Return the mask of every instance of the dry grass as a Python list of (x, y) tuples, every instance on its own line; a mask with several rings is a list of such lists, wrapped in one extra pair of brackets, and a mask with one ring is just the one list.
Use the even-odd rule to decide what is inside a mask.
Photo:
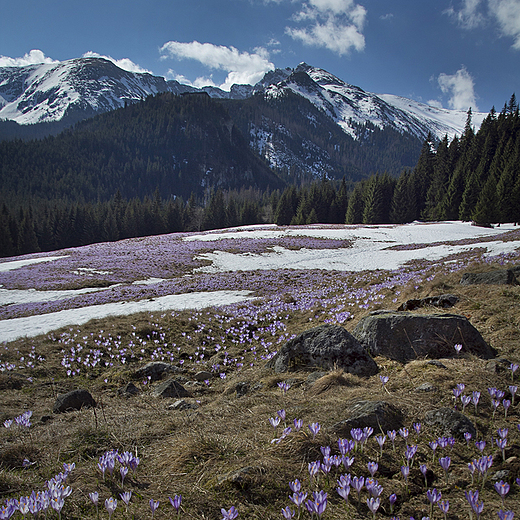
[[(251, 368), (252, 354), (245, 355), (243, 370), (227, 369), (226, 379), (214, 378), (209, 385), (189, 386), (194, 398), (185, 399), (199, 408), (181, 411), (170, 409), (173, 400), (152, 398), (147, 385), (139, 395), (129, 399), (118, 396), (117, 391), (144, 362), (131, 361), (123, 367), (96, 368), (69, 379), (60, 365), (62, 344), (42, 337), (11, 343), (1, 359), (14, 362), (33, 348), (47, 360), (31, 372), (32, 382), (27, 381), (27, 372), (0, 375), (1, 408), (0, 420), (5, 421), (29, 409), (33, 411), (33, 425), (28, 432), (2, 428), (0, 435), (0, 498), (5, 499), (43, 488), (45, 480), (62, 470), (62, 463), (77, 463), (69, 483), (75, 492), (67, 499), (62, 518), (88, 519), (96, 515), (87, 493), (97, 490), (103, 500), (111, 495), (118, 498), (123, 489), (117, 474), (104, 480), (96, 466), (99, 456), (111, 449), (134, 451), (141, 459), (137, 475), (126, 477), (124, 489), (134, 492), (128, 516), (121, 501), (113, 518), (150, 518), (148, 499), (161, 500), (155, 519), (174, 518), (167, 496), (183, 494), (183, 519), (221, 519), (220, 508), (238, 507), (240, 518), (269, 520), (281, 517), (280, 509), (290, 504), (288, 482), (299, 477), (308, 492), (311, 488), (306, 464), (321, 457), (320, 447), (330, 445), (337, 454), (337, 436), (331, 433), (331, 426), (344, 418), (351, 403), (364, 399), (384, 400), (402, 410), (406, 427), (423, 420), (426, 411), (442, 406), (453, 406), (452, 387), (464, 381), (467, 393), (477, 389), (483, 393), (477, 416), (470, 404), (465, 412), (476, 425), (479, 437), (488, 440), (487, 454), (495, 454), (492, 474), (505, 469), (502, 477), (512, 484), (505, 508), (520, 511), (520, 487), (514, 483), (520, 472), (519, 408), (516, 402), (505, 419), (503, 411), (492, 417), (488, 387), (507, 388), (511, 381), (511, 372), (498, 363), (490, 367), (486, 361), (470, 356), (442, 360), (443, 368), (418, 359), (404, 366), (383, 358), (376, 358), (381, 373), (390, 376), (384, 391), (377, 375), (364, 380), (336, 369), (309, 386), (306, 381), (311, 372), (274, 375), (259, 361)], [(398, 495), (396, 514), (402, 518), (428, 516), (429, 510), (423, 476), (418, 469), (419, 462), (428, 464), (430, 485), (441, 490), (443, 497), (450, 500), (449, 520), (469, 517), (463, 490), (472, 489), (467, 463), (479, 455), (475, 447), (459, 440), (449, 455), (453, 458), (450, 485), (446, 486), (438, 462), (432, 465), (432, 453), (426, 442), (440, 433), (423, 427), (407, 493), (400, 471), (405, 441), (397, 439), (395, 453), (387, 439), (376, 477), (384, 487), (383, 502), (377, 517), (389, 515), (388, 497), (392, 492)], [(502, 358), (519, 363), (520, 287), (459, 286), (461, 273), (437, 276), (417, 289), (406, 287), (394, 308), (407, 299), (453, 293), (461, 299), (454, 309), (443, 311), (466, 315)], [(195, 331), (198, 323), (186, 312), (174, 318), (143, 315), (93, 322), (81, 328), (82, 337), (103, 330), (127, 344), (132, 333), (145, 337), (164, 331), (167, 341), (176, 343), (187, 360), (202, 343)], [(51, 412), (56, 394), (78, 387), (87, 387), (98, 402), (98, 408), (54, 416)], [(335, 491), (335, 478), (322, 476), (318, 485), (329, 492), (329, 504), (323, 517), (330, 520), (368, 517), (366, 505), (357, 510), (354, 489), (348, 510)], [(283, 408), (286, 412), (286, 423), (291, 426), (294, 418), (302, 419), (305, 427), (276, 444), (270, 441), (281, 434), (282, 425), (275, 431), (268, 420)], [(379, 448), (372, 437), (363, 453), (356, 453), (351, 474), (368, 476), (367, 462), (379, 459)], [(489, 482), (480, 494), (486, 505), (481, 519), (495, 518), (502, 501)], [(315, 325), (312, 312), (289, 316), (287, 331), (296, 333)], [(509, 427), (507, 462), (503, 462), (493, 440), (497, 427)], [(314, 440), (306, 425), (317, 421), (323, 427)], [(359, 311), (345, 326), (350, 332), (366, 311)], [(292, 382), (289, 392), (284, 397), (276, 383), (285, 380)], [(227, 350), (230, 356), (243, 355), (242, 347), (230, 344)], [(247, 383), (249, 389), (245, 396), (237, 397), (237, 383)], [(435, 387), (428, 393), (416, 389), (426, 382)], [(188, 381), (199, 367), (188, 367), (185, 376)], [(25, 457), (35, 464), (25, 469), (21, 467)], [(195, 335), (192, 341), (185, 340), (182, 332)], [(214, 336), (222, 334), (213, 320)], [(437, 507), (433, 518), (443, 518)], [(428, 313), (432, 309), (421, 309), (413, 312)]]

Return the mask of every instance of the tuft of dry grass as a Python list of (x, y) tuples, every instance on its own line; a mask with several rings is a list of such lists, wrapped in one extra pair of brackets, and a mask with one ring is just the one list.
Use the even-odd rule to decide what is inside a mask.
[[(471, 403), (464, 412), (476, 425), (478, 439), (487, 439), (486, 454), (494, 455), (492, 474), (512, 484), (505, 508), (520, 511), (520, 489), (514, 481), (520, 477), (520, 410), (517, 399), (505, 418), (503, 409), (493, 416), (488, 387), (507, 389), (513, 380), (507, 365), (464, 355), (432, 364), (421, 358), (405, 365), (383, 358), (376, 358), (381, 373), (390, 377), (384, 389), (378, 375), (363, 379), (335, 369), (309, 385), (310, 371), (274, 375), (252, 351), (245, 352), (244, 346), (227, 341), (225, 349), (231, 359), (243, 356), (243, 367), (224, 366), (222, 351), (211, 356), (208, 364), (219, 362), (226, 378), (213, 377), (208, 384), (191, 382), (201, 366), (190, 361), (198, 349), (226, 341), (226, 329), (236, 322), (220, 323), (213, 312), (195, 314), (186, 312), (160, 317), (147, 314), (96, 321), (68, 332), (81, 338), (109, 334), (127, 347), (136, 336), (148, 343), (123, 365), (86, 369), (69, 379), (60, 363), (64, 353), (59, 334), (14, 342), (2, 353), (2, 360), (14, 362), (34, 350), (46, 358), (32, 370), (0, 375), (1, 421), (12, 418), (28, 409), (33, 410), (33, 426), (27, 431), (3, 428), (0, 432), (0, 495), (5, 498), (31, 494), (31, 490), (43, 489), (46, 480), (62, 470), (62, 463), (77, 464), (70, 478), (73, 494), (67, 500), (62, 517), (83, 520), (96, 515), (87, 493), (98, 490), (101, 500), (128, 490), (134, 492), (128, 515), (120, 504), (113, 518), (149, 518), (149, 498), (162, 502), (154, 517), (159, 520), (174, 516), (167, 496), (183, 495), (183, 518), (220, 519), (220, 508), (238, 507), (239, 518), (270, 520), (280, 517), (281, 507), (291, 506), (289, 482), (298, 478), (307, 492), (323, 488), (330, 495), (325, 517), (329, 520), (365, 518), (368, 514), (365, 490), (358, 510), (354, 489), (348, 508), (335, 491), (337, 477), (344, 469), (320, 476), (319, 482), (311, 481), (307, 463), (322, 459), (321, 446), (330, 446), (334, 455), (338, 453), (337, 438), (330, 427), (347, 417), (349, 406), (360, 400), (383, 400), (400, 409), (410, 433), (409, 442), (419, 446), (407, 489), (401, 474), (405, 441), (398, 436), (394, 449), (387, 438), (382, 455), (372, 436), (363, 451), (355, 452), (351, 475), (368, 475), (367, 462), (378, 461), (379, 469), (375, 476), (384, 488), (382, 504), (376, 516), (391, 518), (388, 497), (393, 492), (398, 496), (395, 513), (400, 517), (430, 515), (424, 479), (417, 466), (427, 463), (429, 488), (436, 487), (450, 503), (449, 520), (468, 518), (468, 508), (463, 491), (474, 488), (466, 464), (480, 455), (474, 444), (459, 440), (448, 453), (452, 460), (449, 486), (427, 443), (441, 434), (433, 428), (423, 427), (419, 438), (411, 431), (413, 423), (422, 422), (428, 409), (455, 406), (452, 390), (458, 383), (465, 383), (465, 393), (482, 392), (477, 414)], [(461, 273), (440, 274), (416, 288), (404, 287), (393, 309), (406, 300), (451, 292), (461, 299), (454, 309), (418, 309), (415, 313), (446, 312), (466, 315), (503, 359), (520, 364), (520, 287), (459, 286)], [(160, 334), (162, 342), (179, 347), (176, 365), (183, 359), (181, 378), (194, 397), (184, 399), (198, 408), (179, 410), (170, 408), (175, 399), (153, 398), (150, 391), (157, 384), (135, 381), (141, 392), (133, 398), (121, 398), (116, 391), (150, 358)], [(103, 479), (96, 465), (100, 456), (111, 449), (133, 452), (141, 459), (137, 474), (128, 476), (123, 486), (117, 470)], [(54, 399), (60, 393), (79, 387), (89, 388), (99, 407), (60, 415), (51, 414)], [(482, 520), (492, 519), (503, 505), (490, 480), (480, 491), (485, 504)], [(289, 315), (286, 332), (295, 334), (319, 324), (313, 310)], [(494, 442), (497, 427), (510, 429), (504, 461)], [(344, 326), (350, 331), (369, 310), (358, 309)], [(211, 318), (213, 343), (197, 327)], [(268, 421), (283, 409), (287, 417), (275, 429)], [(322, 426), (315, 439), (307, 426), (316, 421)], [(277, 383), (286, 381), (292, 386), (284, 395)], [(293, 419), (303, 420), (302, 430), (295, 432)], [(293, 427), (293, 431), (279, 442), (284, 427)], [(443, 514), (436, 508), (433, 519), (439, 520)], [(378, 303), (370, 308), (385, 308), (388, 304)], [(23, 469), (24, 458), (33, 464)], [(430, 391), (419, 390), (427, 382)], [(238, 384), (247, 391), (237, 393)]]

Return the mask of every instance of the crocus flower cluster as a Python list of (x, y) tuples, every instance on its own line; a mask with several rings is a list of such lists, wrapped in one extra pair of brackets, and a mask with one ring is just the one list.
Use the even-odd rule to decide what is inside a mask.
[(14, 424), (20, 427), (25, 428), (30, 428), (31, 424), (30, 420), (32, 416), (32, 411), (29, 410), (16, 417), (13, 419), (9, 419), (4, 421), (4, 426), (9, 429)]

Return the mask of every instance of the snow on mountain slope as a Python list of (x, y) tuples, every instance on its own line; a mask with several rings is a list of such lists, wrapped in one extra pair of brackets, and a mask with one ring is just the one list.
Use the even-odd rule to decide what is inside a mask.
[[(317, 107), (325, 112), (348, 134), (357, 139), (359, 125), (370, 123), (379, 128), (390, 126), (403, 133), (410, 133), (423, 140), (430, 131), (436, 138), (441, 139), (447, 134), (450, 139), (463, 133), (467, 117), (466, 112), (436, 108), (394, 95), (377, 95), (345, 82), (324, 70), (301, 63), (288, 78), (278, 83), (269, 85), (266, 89), (266, 96), (279, 97), (287, 89), (306, 98)], [(487, 114), (481, 113), (473, 113), (473, 124), (479, 126)]]
[(23, 124), (58, 121), (73, 110), (83, 111), (87, 115), (119, 108), (127, 102), (135, 102), (149, 95), (169, 90), (165, 79), (151, 75), (126, 72), (107, 60), (100, 58), (81, 58), (66, 61), (56, 64), (42, 64), (23, 67), (8, 67), (0, 68), (0, 95), (1, 99), (0, 119), (8, 119)]
[[(60, 63), (0, 68), (0, 119), (7, 119), (23, 124), (58, 121), (74, 112), (86, 117), (118, 108), (141, 99), (149, 95), (167, 91), (175, 93), (196, 92), (195, 88), (148, 74), (126, 72), (103, 58), (91, 57), (68, 60)], [(430, 130), (439, 140), (447, 133), (450, 138), (463, 132), (466, 120), (466, 112), (436, 108), (394, 95), (376, 95), (349, 84), (324, 70), (302, 63), (294, 69), (286, 68), (268, 72), (262, 80), (254, 86), (248, 85), (233, 85), (229, 93), (213, 86), (202, 88), (213, 98), (244, 99), (258, 93), (271, 97), (279, 97), (289, 90), (307, 99), (325, 113), (349, 135), (358, 140), (361, 125), (370, 123), (380, 128), (389, 126), (403, 133), (409, 133), (423, 140)], [(473, 124), (478, 127), (487, 114), (473, 113)]]

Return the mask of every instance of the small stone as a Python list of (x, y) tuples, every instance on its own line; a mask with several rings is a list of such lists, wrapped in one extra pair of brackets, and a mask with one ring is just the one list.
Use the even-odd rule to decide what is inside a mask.
[(152, 395), (156, 397), (170, 398), (174, 397), (178, 398), (185, 397), (191, 397), (191, 395), (179, 382), (174, 379), (170, 379), (160, 384), (152, 391)]
[(415, 388), (415, 391), (420, 392), (433, 392), (437, 390), (437, 386), (436, 388), (433, 384), (426, 382), (419, 386), (420, 387)]
[(245, 382), (240, 382), (236, 384), (235, 389), (236, 395), (237, 397), (241, 397), (245, 396), (248, 392), (250, 387), (249, 383)]
[(118, 390), (118, 395), (129, 398), (138, 394), (139, 394), (139, 390), (131, 381), (124, 386), (119, 389)]
[(448, 368), (441, 362), (437, 360), (431, 360), (427, 362), (427, 365), (435, 366), (439, 368), (445, 369), (447, 370)]
[(181, 410), (196, 409), (199, 407), (197, 403), (190, 403), (184, 400), (177, 400), (177, 401), (169, 406), (168, 405), (168, 409), (175, 410)]
[(475, 438), (477, 433), (474, 425), (466, 416), (459, 412), (448, 408), (440, 408), (426, 413), (424, 421), (426, 425), (439, 426), (442, 430), (444, 435), (450, 435), (463, 438), (464, 433), (471, 433), (473, 439)]

